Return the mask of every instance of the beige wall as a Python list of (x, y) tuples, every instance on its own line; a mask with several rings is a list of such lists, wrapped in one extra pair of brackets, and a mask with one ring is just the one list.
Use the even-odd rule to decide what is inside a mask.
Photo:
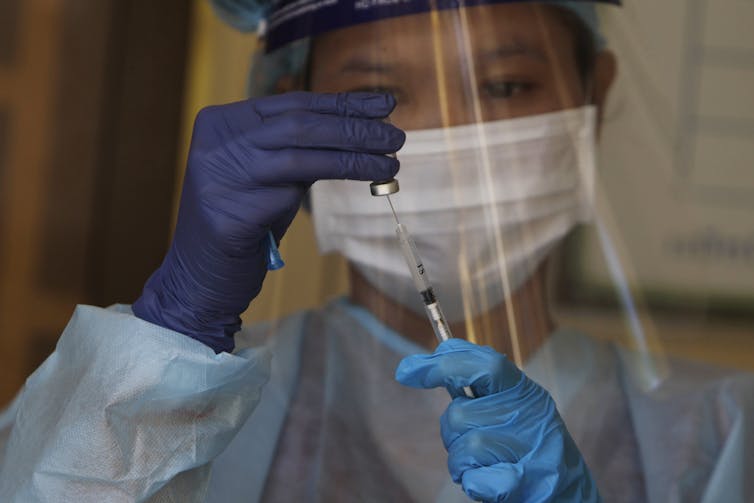
[(165, 236), (170, 228), (172, 205), (166, 197), (174, 187), (175, 163), (188, 35), (189, 5), (180, 0), (117, 2), (113, 0), (1, 0), (0, 5), (0, 404), (7, 402), (33, 370), (51, 353), (76, 304), (108, 305), (117, 302), (132, 302), (165, 253)]

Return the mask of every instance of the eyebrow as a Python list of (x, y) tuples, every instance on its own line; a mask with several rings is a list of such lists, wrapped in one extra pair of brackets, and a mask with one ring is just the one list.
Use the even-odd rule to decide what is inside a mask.
[(482, 59), (487, 60), (501, 59), (522, 56), (531, 58), (545, 63), (548, 59), (544, 51), (534, 47), (521, 43), (515, 43), (507, 45), (503, 45), (491, 50), (482, 51)]
[(391, 64), (374, 62), (356, 57), (347, 61), (340, 69), (341, 72), (350, 73), (382, 73), (386, 74), (395, 73), (397, 69), (396, 66)]
[[(491, 50), (486, 50), (481, 53), (482, 60), (492, 60), (516, 57), (529, 57), (538, 61), (543, 62), (547, 62), (547, 56), (543, 51), (520, 42), (515, 42), (511, 44), (499, 46)], [(396, 73), (398, 69), (396, 65), (382, 62), (376, 62), (361, 58), (357, 56), (346, 61), (340, 68), (340, 72), (347, 73), (373, 73), (392, 74)]]

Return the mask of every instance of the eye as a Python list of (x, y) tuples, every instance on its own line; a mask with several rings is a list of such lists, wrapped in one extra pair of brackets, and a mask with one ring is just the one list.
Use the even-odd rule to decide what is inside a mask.
[(533, 83), (524, 81), (500, 80), (496, 81), (483, 82), (483, 90), (487, 96), (496, 99), (508, 99), (516, 97), (531, 91), (535, 86)]

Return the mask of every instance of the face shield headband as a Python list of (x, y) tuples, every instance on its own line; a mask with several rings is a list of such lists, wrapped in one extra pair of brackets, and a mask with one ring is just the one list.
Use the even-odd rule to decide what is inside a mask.
[(599, 3), (621, 5), (621, 0), (445, 0), (212, 0), (215, 10), (224, 21), (242, 31), (258, 31), (266, 40), (266, 52), (271, 52), (289, 43), (321, 34), (336, 29), (377, 20), (435, 10), (442, 10), (470, 6), (501, 3), (548, 3), (566, 8), (577, 14), (594, 35), (597, 48), (604, 45), (594, 5)]
[[(490, 4), (511, 3), (542, 3), (559, 4), (572, 10), (590, 27), (598, 27), (592, 3), (620, 4), (620, 0), (554, 1), (543, 2), (540, 0), (354, 0), (277, 0), (273, 4), (262, 26), (262, 33), (266, 40), (266, 51), (269, 52), (296, 40), (314, 36), (337, 29), (373, 21), (395, 17), (427, 12), (433, 10), (444, 10)], [(592, 30), (597, 34), (599, 30)]]

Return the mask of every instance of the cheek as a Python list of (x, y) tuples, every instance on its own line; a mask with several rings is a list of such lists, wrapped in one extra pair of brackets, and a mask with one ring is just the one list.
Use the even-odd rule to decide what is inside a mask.
[(327, 76), (332, 74), (325, 71), (312, 71), (309, 76), (309, 80), (308, 84), (309, 86), (308, 90), (317, 93), (333, 93), (342, 91), (340, 83), (337, 79)]
[(585, 84), (575, 64), (563, 68), (559, 68), (556, 76), (553, 80), (553, 84), (551, 94), (554, 94), (554, 98), (559, 109), (579, 107), (585, 105), (588, 99), (585, 93)]
[(534, 87), (524, 94), (505, 100), (487, 99), (483, 109), (485, 113), (485, 120), (495, 120), (543, 114), (568, 109), (580, 107), (587, 103), (583, 90), (583, 85), (575, 71), (568, 75), (562, 74), (558, 76), (544, 79), (539, 79)]
[(440, 105), (437, 90), (437, 86), (433, 80), (426, 81), (429, 85), (422, 89), (405, 89), (405, 99), (399, 101), (391, 117), (392, 122), (399, 127), (406, 130), (428, 129), (441, 127), (443, 125), (442, 114), (442, 108)]
[(545, 85), (540, 85), (535, 89), (528, 91), (525, 96), (519, 96), (509, 99), (504, 100), (491, 98), (486, 99), (482, 108), (484, 116), (484, 120), (489, 121), (517, 118), (548, 113), (571, 107), (566, 105), (571, 100), (565, 100), (561, 98), (560, 93), (557, 87), (547, 84)]

